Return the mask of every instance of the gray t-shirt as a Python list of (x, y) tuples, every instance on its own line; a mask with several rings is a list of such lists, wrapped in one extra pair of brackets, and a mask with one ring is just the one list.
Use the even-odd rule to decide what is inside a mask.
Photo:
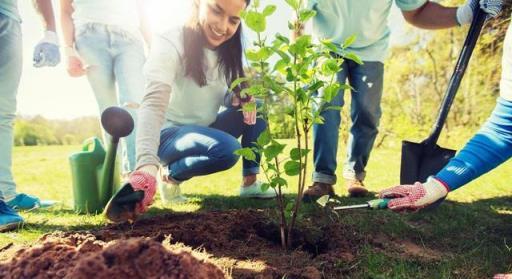
[(188, 125), (208, 126), (215, 121), (220, 108), (224, 104), (224, 100), (228, 87), (224, 77), (219, 68), (217, 52), (205, 48), (205, 72), (207, 80), (207, 85), (203, 87), (198, 86), (193, 79), (185, 75), (185, 69), (183, 53), (183, 32), (181, 27), (168, 31), (155, 37), (152, 43), (151, 50), (144, 68), (144, 73), (146, 80), (146, 93), (138, 113), (137, 146), (137, 165), (141, 166), (150, 164), (155, 165), (159, 162), (157, 155), (159, 143), (160, 130), (168, 127)]

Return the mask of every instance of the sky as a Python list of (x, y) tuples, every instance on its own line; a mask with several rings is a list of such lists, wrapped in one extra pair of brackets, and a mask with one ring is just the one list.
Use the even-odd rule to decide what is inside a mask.
[[(65, 69), (65, 60), (63, 56), (61, 62), (57, 67), (51, 68), (47, 67), (35, 69), (32, 65), (32, 56), (33, 48), (41, 38), (43, 33), (40, 23), (40, 19), (33, 8), (30, 1), (22, 0), (18, 2), (20, 12), (23, 19), (22, 27), (23, 37), (23, 70), (17, 98), (18, 103), (17, 108), (19, 115), (28, 116), (41, 115), (50, 119), (70, 119), (83, 116), (98, 115), (97, 105), (86, 77), (75, 78), (69, 77)], [(148, 11), (152, 30), (156, 32), (164, 30), (172, 26), (177, 25), (184, 21), (187, 14), (189, 0), (146, 0), (148, 4)], [(287, 22), (291, 14), (283, 0), (262, 0), (262, 4), (269, 3), (276, 4), (278, 8), (275, 14), (269, 18), (267, 25), (271, 34), (277, 32), (288, 35)], [(399, 27), (403, 25), (402, 16), (395, 16), (398, 12), (395, 7), (390, 18), (394, 21), (389, 25), (394, 29), (392, 41), (398, 41), (403, 33)], [(57, 11), (56, 18), (59, 19), (58, 2), (54, 0), (54, 7)], [(60, 26), (56, 27), (60, 33)], [(248, 34), (249, 40), (252, 35)]]

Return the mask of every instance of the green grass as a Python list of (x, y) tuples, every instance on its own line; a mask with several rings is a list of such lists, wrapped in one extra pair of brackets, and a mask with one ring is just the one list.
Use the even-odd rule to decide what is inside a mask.
[[(435, 211), (415, 214), (401, 215), (385, 211), (363, 211), (359, 214), (353, 214), (340, 217), (340, 222), (355, 226), (360, 234), (376, 235), (379, 231), (388, 238), (397, 242), (402, 239), (414, 240), (439, 253), (441, 258), (433, 262), (423, 262), (413, 258), (401, 257), (378, 250), (369, 245), (364, 247), (351, 274), (356, 277), (369, 278), (433, 278), (486, 277), (499, 272), (512, 272), (512, 200), (510, 178), (512, 171), (512, 164), (508, 162), (492, 172), (451, 194), (447, 202)], [(73, 230), (98, 228), (106, 224), (101, 215), (76, 215), (73, 210), (72, 190), (68, 158), (69, 154), (80, 149), (80, 146), (49, 146), (47, 147), (16, 147), (14, 155), (14, 173), (19, 192), (25, 192), (47, 199), (57, 200), (61, 202), (56, 208), (22, 213), (27, 222), (22, 230), (0, 234), (0, 247), (10, 244), (19, 245), (31, 244), (43, 234), (59, 230)], [(174, 206), (169, 209), (175, 211), (223, 210), (233, 208), (265, 208), (276, 207), (273, 201), (264, 201), (243, 200), (237, 198), (240, 182), (241, 162), (233, 169), (209, 176), (196, 178), (183, 184), (182, 191), (190, 200), (188, 204)], [(374, 150), (369, 164), (366, 182), (370, 190), (374, 192), (398, 183), (400, 158), (400, 150), (396, 145)], [(168, 209), (164, 208), (158, 200), (149, 214), (158, 214)], [(343, 197), (342, 202), (349, 204), (361, 202), (365, 199), (351, 199)], [(336, 192), (344, 196), (345, 192), (342, 186), (336, 186)], [(342, 151), (338, 158), (344, 158)]]

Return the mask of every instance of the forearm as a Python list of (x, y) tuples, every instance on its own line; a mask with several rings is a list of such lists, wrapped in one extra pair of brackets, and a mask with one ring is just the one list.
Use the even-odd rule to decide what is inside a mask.
[(36, 11), (41, 17), (43, 21), (43, 27), (45, 31), (51, 31), (55, 32), (56, 30), (55, 20), (52, 3), (51, 0), (33, 0), (33, 5)]
[(457, 8), (453, 7), (445, 7), (439, 4), (434, 2), (428, 1), (421, 7), (416, 10), (412, 11), (404, 11), (402, 12), (407, 22), (419, 28), (426, 29), (443, 29), (458, 26), (457, 20), (456, 18)]
[(138, 119), (136, 139), (137, 169), (149, 166), (154, 166), (158, 167), (159, 163), (159, 159), (157, 155), (160, 142), (160, 131), (165, 120), (165, 113), (169, 101), (171, 89), (169, 85), (159, 82), (149, 81), (146, 87), (146, 93), (138, 112)]
[(435, 177), (448, 185), (452, 191), (466, 184), (493, 169), (510, 158), (512, 155), (512, 102), (499, 98), (496, 106), (488, 121), (483, 126), (480, 130), (450, 162)]
[(72, 47), (74, 46), (75, 38), (74, 39), (75, 29), (74, 24), (71, 15), (63, 14), (61, 14), (61, 26), (64, 43), (66, 47)]

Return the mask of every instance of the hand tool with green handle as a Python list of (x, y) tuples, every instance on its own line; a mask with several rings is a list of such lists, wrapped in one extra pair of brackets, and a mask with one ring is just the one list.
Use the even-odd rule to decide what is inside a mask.
[(333, 208), (333, 210), (337, 210), (354, 209), (364, 208), (373, 209), (384, 209), (388, 208), (388, 203), (391, 199), (375, 199), (369, 201), (364, 204), (353, 205), (345, 206), (338, 206)]

